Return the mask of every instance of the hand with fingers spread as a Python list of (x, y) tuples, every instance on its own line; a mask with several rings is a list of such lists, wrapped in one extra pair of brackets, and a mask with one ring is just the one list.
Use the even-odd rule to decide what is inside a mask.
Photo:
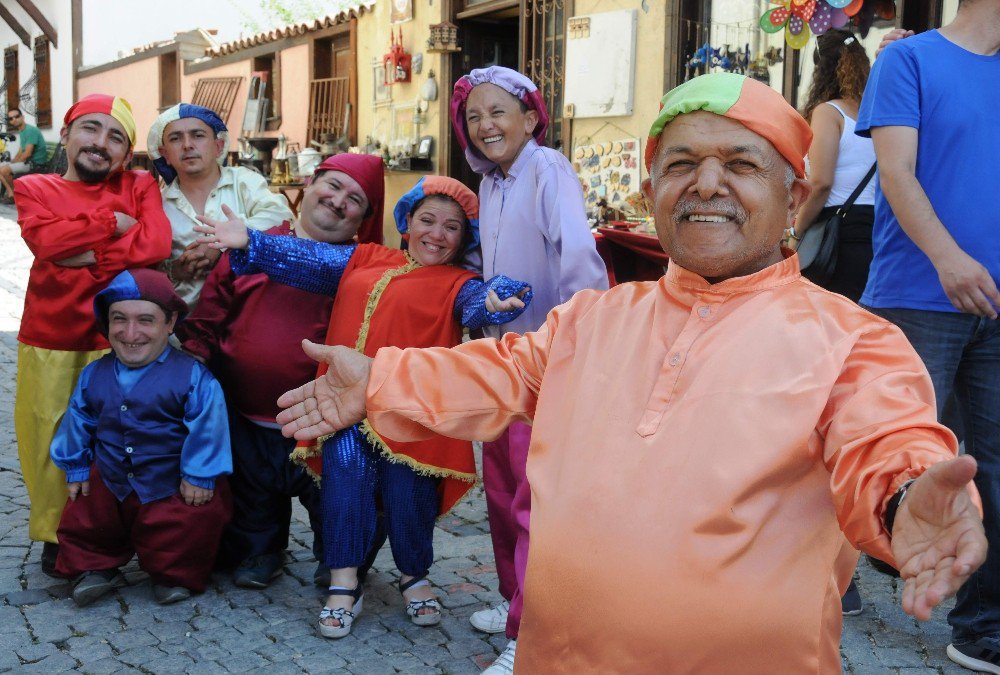
[(989, 271), (973, 258), (956, 246), (947, 256), (932, 260), (938, 273), (944, 291), (954, 306), (962, 312), (993, 319), (997, 318), (997, 307), (1000, 307), (1000, 292)]
[(248, 246), (249, 240), (246, 224), (226, 205), (222, 205), (223, 213), (227, 220), (217, 220), (202, 215), (196, 216), (202, 225), (192, 228), (203, 235), (198, 239), (198, 243), (206, 244), (212, 248), (217, 249), (231, 248), (236, 249), (243, 249)]
[(328, 363), (328, 370), (323, 376), (281, 396), (276, 403), (284, 409), (276, 418), (278, 423), (283, 425), (282, 432), (284, 436), (304, 440), (311, 440), (351, 426), (363, 420), (366, 414), (366, 392), (373, 359), (347, 347), (318, 345), (308, 340), (303, 340), (303, 349), (310, 358)]
[(933, 608), (956, 593), (959, 588), (985, 560), (987, 547), (981, 516), (967, 489), (976, 472), (976, 462), (971, 456), (963, 456), (933, 465), (910, 486), (897, 511), (892, 532), (892, 550), (905, 583), (902, 600), (903, 611), (920, 620), (929, 620)]

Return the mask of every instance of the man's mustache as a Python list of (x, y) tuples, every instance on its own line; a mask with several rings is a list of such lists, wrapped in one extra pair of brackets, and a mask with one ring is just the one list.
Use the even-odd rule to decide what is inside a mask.
[(105, 160), (110, 162), (111, 160), (110, 156), (103, 150), (99, 148), (91, 146), (92, 147), (87, 147), (80, 150), (80, 153), (88, 153), (95, 154), (99, 156)]
[(740, 204), (731, 200), (712, 200), (706, 201), (687, 198), (678, 201), (673, 210), (673, 219), (676, 224), (692, 215), (700, 213), (710, 213), (724, 216), (735, 221), (741, 225), (748, 219), (748, 213)]

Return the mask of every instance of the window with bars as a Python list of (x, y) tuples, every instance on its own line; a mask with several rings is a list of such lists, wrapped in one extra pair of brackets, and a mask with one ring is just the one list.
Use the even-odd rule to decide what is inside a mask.
[(348, 131), (345, 127), (345, 119), (349, 123), (347, 119), (347, 107), (350, 96), (350, 77), (334, 77), (311, 80), (310, 85), (307, 139), (322, 142), (327, 134), (331, 134), (336, 137), (347, 135)]
[(36, 36), (34, 40), (33, 54), (35, 73), (35, 107), (36, 125), (40, 128), (51, 128), (53, 123), (52, 116), (50, 59), (50, 42), (46, 36)]
[(230, 114), (239, 88), (243, 78), (239, 76), (233, 77), (211, 78), (201, 78), (197, 80), (192, 98), (192, 104), (206, 107), (214, 111), (228, 126)]
[(547, 145), (565, 151), (563, 146), (568, 146), (568, 125), (564, 125), (563, 110), (564, 63), (564, 47), (566, 28), (566, 18), (573, 12), (573, 0), (522, 0), (521, 28), (522, 62), (523, 71), (540, 89), (550, 116), (550, 122), (546, 137)]

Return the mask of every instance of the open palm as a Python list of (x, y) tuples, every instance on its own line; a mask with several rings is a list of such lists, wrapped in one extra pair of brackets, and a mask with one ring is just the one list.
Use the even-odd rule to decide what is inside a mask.
[(981, 516), (967, 489), (976, 471), (976, 461), (968, 455), (933, 465), (911, 486), (897, 513), (892, 534), (892, 550), (905, 583), (902, 600), (903, 610), (921, 620), (930, 619), (932, 609), (953, 594), (985, 560), (987, 547)]
[(351, 426), (363, 420), (366, 414), (365, 395), (370, 375), (372, 359), (346, 347), (317, 345), (308, 340), (303, 340), (303, 349), (309, 357), (327, 364), (329, 369), (323, 376), (281, 396), (277, 403), (283, 410), (277, 417), (277, 422), (283, 425), (282, 432), (284, 436), (304, 440), (312, 440)]

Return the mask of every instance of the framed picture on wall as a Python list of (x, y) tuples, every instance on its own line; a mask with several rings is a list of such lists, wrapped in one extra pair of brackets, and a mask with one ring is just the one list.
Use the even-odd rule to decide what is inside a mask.
[(416, 141), (416, 128), (414, 122), (414, 117), (416, 113), (416, 102), (397, 104), (392, 106), (391, 129), (391, 138), (394, 149), (398, 149), (408, 145), (411, 148)]
[(385, 84), (385, 65), (381, 62), (375, 62), (373, 65), (373, 107), (377, 108), (389, 106), (392, 102), (391, 87)]
[(419, 139), (414, 157), (425, 159), (430, 159), (433, 141), (433, 136), (424, 136)]
[(413, 7), (412, 0), (391, 0), (391, 8), (390, 23), (395, 24), (401, 23), (412, 20), (413, 16)]

